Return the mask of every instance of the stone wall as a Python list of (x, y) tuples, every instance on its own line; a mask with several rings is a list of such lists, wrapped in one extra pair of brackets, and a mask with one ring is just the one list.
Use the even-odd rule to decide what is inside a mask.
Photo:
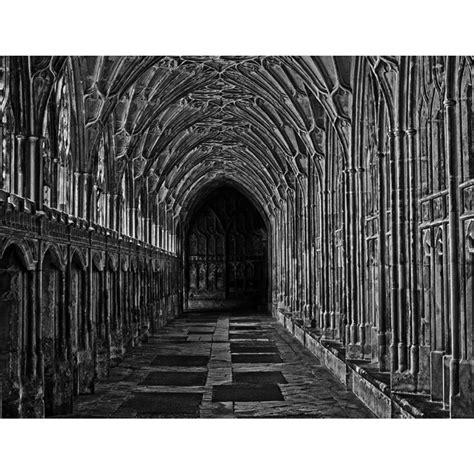
[(346, 359), (362, 363), (380, 380), (388, 378), (391, 393), (409, 393), (423, 396), (456, 416), (473, 416), (472, 370), (473, 366), (472, 250), (473, 209), (471, 195), (474, 188), (472, 133), (472, 58), (462, 57), (360, 57), (352, 60), (352, 101), (347, 111), (351, 118), (344, 130), (349, 149), (325, 113), (315, 125), (322, 155), (309, 160), (305, 170), (288, 190), (273, 220), (274, 278), (273, 313), (283, 312), (303, 327), (314, 329), (322, 340), (342, 345)]
[(164, 251), (98, 226), (86, 226), (82, 220), (67, 222), (67, 215), (52, 211), (38, 217), (16, 208), (7, 202), (0, 202), (0, 329), (2, 341), (3, 417), (32, 417), (71, 414), (74, 395), (93, 393), (96, 381), (108, 376), (109, 368), (119, 362), (127, 349), (145, 341), (149, 334), (157, 331), (179, 312), (176, 281), (177, 267), (176, 257)]

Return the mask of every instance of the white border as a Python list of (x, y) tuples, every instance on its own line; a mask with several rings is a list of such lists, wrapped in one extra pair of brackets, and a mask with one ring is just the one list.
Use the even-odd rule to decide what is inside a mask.
[(266, 55), (385, 54), (471, 54), (474, 43), (472, 37), (472, 15), (467, 2), (462, 0), (397, 0), (389, 2), (385, 0), (241, 0), (233, 2), (222, 0), (83, 0), (76, 2), (61, 0), (18, 0), (3, 3), (0, 12), (2, 17), (0, 51), (4, 54), (93, 54), (151, 54), (183, 55), (220, 54), (233, 55), (252, 54)]
[[(18, 0), (1, 6), (0, 54), (65, 54), (233, 55), (418, 54), (474, 54), (472, 30), (473, 16), (466, 3), (459, 0), (442, 1), (398, 0), (391, 2), (380, 0), (271, 1), (247, 0), (228, 2), (224, 0), (178, 1), (140, 0), (126, 1), (87, 0), (71, 3), (62, 0)], [(4, 472), (66, 473), (70, 474), (131, 472), (251, 474), (257, 473), (347, 472), (351, 474), (374, 472), (382, 473), (402, 472), (462, 472), (472, 468), (472, 437), (473, 421), (441, 420), (344, 420), (0, 420), (0, 446)]]
[(142, 473), (157, 472), (169, 474), (176, 473), (263, 474), (317, 472), (361, 474), (373, 473), (425, 473), (470, 472), (472, 452), (472, 420), (313, 420), (167, 420), (163, 419), (111, 420), (0, 420), (0, 442), (4, 472), (22, 472), (74, 474), (105, 473)]

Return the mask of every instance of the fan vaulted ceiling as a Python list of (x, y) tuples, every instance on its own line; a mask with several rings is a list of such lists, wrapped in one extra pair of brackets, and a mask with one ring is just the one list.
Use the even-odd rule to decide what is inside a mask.
[(83, 81), (86, 126), (89, 134), (90, 153), (94, 152), (103, 129), (112, 121), (115, 146), (115, 159), (121, 162), (132, 159), (136, 178), (142, 177), (141, 184), (148, 182), (149, 192), (158, 191), (161, 199), (166, 198), (174, 202), (176, 196), (183, 196), (202, 180), (209, 180), (219, 173), (237, 177), (256, 192), (278, 199), (278, 190), (290, 186), (299, 173), (304, 174), (308, 157), (322, 156), (325, 150), (317, 148), (322, 142), (325, 113), (333, 125), (340, 128), (349, 122), (350, 75), (351, 59), (346, 57), (235, 57), (91, 57), (75, 58), (75, 66)]

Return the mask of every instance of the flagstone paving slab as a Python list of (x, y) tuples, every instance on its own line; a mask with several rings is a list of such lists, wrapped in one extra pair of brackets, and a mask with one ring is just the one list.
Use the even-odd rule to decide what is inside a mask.
[(320, 361), (270, 317), (261, 313), (187, 313), (171, 322), (157, 334), (151, 335), (146, 343), (130, 350), (118, 366), (111, 368), (109, 379), (97, 383), (94, 394), (80, 396), (75, 400), (73, 417), (94, 418), (327, 418), (369, 418), (375, 416), (323, 366)]
[(235, 372), (234, 370), (233, 377), (234, 382), (239, 383), (244, 383), (267, 384), (265, 383), (274, 384), (286, 384), (288, 383), (280, 371), (268, 371), (254, 372), (256, 371), (248, 372)]

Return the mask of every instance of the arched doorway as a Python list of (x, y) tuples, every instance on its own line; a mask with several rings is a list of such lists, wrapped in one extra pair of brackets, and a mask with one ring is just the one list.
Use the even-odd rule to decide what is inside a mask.
[(268, 249), (267, 228), (261, 215), (252, 203), (243, 194), (233, 187), (226, 185), (214, 189), (194, 207), (185, 227), (184, 252), (184, 275), (185, 279), (184, 304), (185, 309), (251, 308), (260, 309), (266, 308), (268, 293)]
[(25, 375), (25, 360), (24, 355), (27, 344), (27, 318), (31, 308), (31, 300), (29, 296), (29, 289), (32, 283), (31, 278), (26, 269), (16, 247), (10, 246), (0, 260), (0, 399), (0, 411), (1, 417), (21, 417), (21, 389), (22, 379)]

